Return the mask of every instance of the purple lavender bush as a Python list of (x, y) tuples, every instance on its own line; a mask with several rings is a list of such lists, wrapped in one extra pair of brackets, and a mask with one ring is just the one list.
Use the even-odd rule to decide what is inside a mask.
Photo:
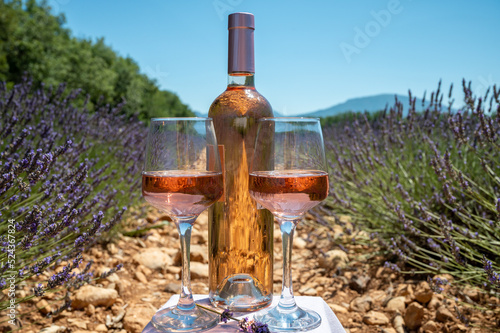
[[(386, 266), (407, 274), (422, 274), (430, 277), (437, 274), (450, 274), (457, 283), (468, 283), (490, 292), (500, 291), (500, 166), (500, 92), (495, 86), (482, 97), (473, 96), (470, 85), (463, 81), (464, 106), (454, 113), (451, 108), (452, 101), (446, 106), (442, 106), (443, 96), (439, 85), (437, 91), (431, 95), (431, 104), (422, 112), (416, 112), (418, 107), (410, 94), (411, 106), (406, 117), (403, 116), (403, 105), (396, 100), (395, 105), (371, 121), (364, 115), (360, 115), (352, 122), (338, 123), (324, 129), (331, 170), (331, 202), (337, 211), (353, 216), (358, 226), (368, 232), (370, 239), (365, 240), (369, 245), (376, 241), (389, 256)], [(453, 93), (450, 86), (449, 99)]]
[[(0, 289), (6, 289), (36, 275), (49, 271), (50, 277), (32, 286), (33, 293), (25, 298), (16, 298), (16, 304), (55, 289), (75, 289), (92, 279), (91, 263), (82, 264), (82, 252), (96, 245), (101, 236), (118, 224), (127, 206), (135, 203), (140, 196), (140, 171), (145, 135), (144, 125), (134, 119), (127, 119), (120, 111), (122, 104), (115, 107), (104, 105), (95, 107), (93, 112), (89, 112), (85, 105), (78, 107), (75, 101), (80, 91), (66, 91), (65, 86), (36, 88), (26, 79), (21, 83), (8, 90), (5, 84), (0, 85)], [(9, 306), (9, 298), (0, 302), (0, 311)], [(59, 265), (66, 265), (57, 274), (54, 269)], [(74, 273), (78, 266), (81, 273)]]

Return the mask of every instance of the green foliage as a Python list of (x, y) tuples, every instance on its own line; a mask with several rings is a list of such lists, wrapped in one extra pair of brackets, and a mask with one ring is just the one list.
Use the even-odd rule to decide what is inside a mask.
[(26, 72), (32, 77), (35, 84), (43, 83), (55, 86), (64, 82), (69, 89), (81, 89), (90, 96), (89, 107), (101, 103), (117, 104), (126, 101), (124, 112), (129, 115), (136, 113), (140, 119), (147, 121), (150, 117), (183, 116), (194, 116), (193, 112), (173, 93), (160, 90), (156, 82), (140, 72), (140, 68), (133, 59), (121, 57), (107, 45), (102, 38), (94, 41), (72, 37), (71, 32), (63, 27), (65, 20), (64, 15), (53, 16), (46, 2), (14, 0), (10, 1), (0, 0), (0, 81), (20, 83)]
[[(358, 119), (361, 113), (351, 111), (347, 111), (342, 113), (331, 116), (321, 118), (321, 124), (323, 127), (327, 127), (331, 126), (335, 124), (340, 124), (351, 123), (357, 119)], [(381, 110), (376, 112), (365, 112), (364, 115), (368, 121), (373, 121), (380, 117), (382, 117), (385, 111)]]
[[(403, 117), (402, 107), (400, 103), (373, 120), (359, 115), (346, 125), (337, 123), (325, 129), (326, 143), (331, 164), (331, 198), (339, 212), (347, 213), (355, 218), (359, 227), (370, 234), (370, 243), (378, 242), (395, 264), (387, 261), (387, 266), (404, 272), (429, 275), (446, 273), (452, 275), (457, 283), (468, 283), (489, 291), (499, 291), (500, 249), (500, 168), (498, 163), (500, 155), (500, 123), (497, 118), (500, 107), (500, 92), (494, 87), (490, 103), (482, 103), (488, 97), (480, 98), (473, 97), (469, 87), (464, 84), (465, 106), (459, 113), (441, 112), (439, 88), (430, 107), (425, 113), (416, 113), (413, 105), (407, 117)], [(488, 104), (493, 106), (496, 111), (492, 117), (488, 117), (486, 108)]]

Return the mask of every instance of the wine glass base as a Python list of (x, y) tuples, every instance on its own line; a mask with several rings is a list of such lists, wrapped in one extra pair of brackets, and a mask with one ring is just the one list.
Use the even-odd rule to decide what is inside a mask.
[(321, 316), (314, 311), (305, 308), (295, 307), (293, 310), (283, 309), (279, 305), (261, 314), (255, 314), (254, 319), (265, 324), (267, 324), (271, 331), (284, 332), (295, 332), (308, 331), (320, 326), (321, 322)]
[(158, 330), (162, 332), (200, 332), (211, 329), (217, 325), (219, 321), (219, 315), (202, 310), (195, 306), (195, 308), (189, 311), (180, 311), (177, 307), (173, 306), (156, 312), (151, 321), (152, 325)]

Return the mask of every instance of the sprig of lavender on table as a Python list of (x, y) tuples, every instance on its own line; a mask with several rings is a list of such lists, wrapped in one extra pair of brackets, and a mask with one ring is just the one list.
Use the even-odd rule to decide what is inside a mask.
[(268, 327), (268, 325), (254, 320), (250, 320), (247, 318), (240, 319), (233, 317), (233, 313), (226, 309), (221, 313), (215, 310), (208, 307), (203, 306), (199, 304), (196, 304), (198, 307), (210, 312), (218, 314), (220, 317), (220, 321), (226, 323), (230, 320), (234, 320), (238, 322), (238, 327), (240, 328), (240, 332), (255, 333), (271, 333)]

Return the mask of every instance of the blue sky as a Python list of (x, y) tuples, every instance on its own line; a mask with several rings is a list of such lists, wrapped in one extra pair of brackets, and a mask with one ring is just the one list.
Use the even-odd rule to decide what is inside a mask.
[[(475, 93), (484, 93), (487, 86), (500, 82), (500, 0), (469, 1), (461, 0), (347, 0), (313, 1), (296, 0), (282, 1), (246, 0), (151, 0), (143, 1), (121, 0), (48, 0), (55, 12), (65, 14), (68, 26), (76, 37), (94, 39), (101, 37), (122, 56), (129, 56), (137, 61), (143, 72), (156, 79), (160, 87), (174, 92), (195, 111), (206, 113), (213, 99), (225, 89), (227, 73), (227, 14), (241, 11), (254, 13), (256, 23), (255, 39), (256, 87), (268, 99), (275, 110), (286, 115), (300, 114), (326, 108), (351, 98), (386, 93), (407, 94), (408, 88), (420, 98), (425, 90), (434, 90), (440, 78), (446, 90), (452, 81), (457, 89), (462, 79), (472, 80)], [(456, 99), (462, 98), (456, 88)]]

